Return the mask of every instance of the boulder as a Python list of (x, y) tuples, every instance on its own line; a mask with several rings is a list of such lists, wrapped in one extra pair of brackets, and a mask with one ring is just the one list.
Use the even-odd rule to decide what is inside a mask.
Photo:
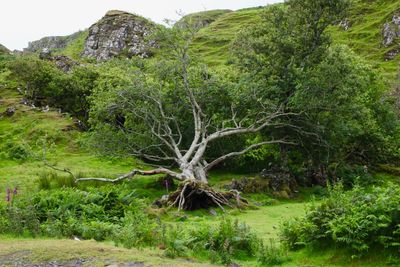
[(39, 58), (43, 60), (47, 60), (51, 58), (52, 54), (49, 48), (43, 48), (39, 55)]
[(341, 21), (340, 21), (339, 25), (342, 29), (343, 28), (344, 31), (348, 31), (350, 29), (351, 25), (350, 21), (348, 20), (350, 19), (345, 18), (347, 19), (345, 19)]
[(385, 53), (385, 57), (384, 57), (386, 61), (393, 60), (399, 53), (400, 55), (400, 47), (393, 49)]
[(152, 33), (155, 28), (155, 24), (139, 16), (121, 11), (109, 11), (102, 19), (90, 27), (88, 35), (86, 39), (82, 56), (88, 58), (93, 58), (99, 61), (109, 60), (114, 57), (122, 55), (128, 57), (138, 56), (141, 57), (149, 57), (151, 54), (150, 49), (156, 46), (155, 41), (147, 40), (148, 36)]
[(11, 117), (15, 114), (16, 110), (16, 108), (14, 107), (11, 107), (7, 108), (5, 112), (3, 114), (4, 116)]
[(397, 38), (400, 38), (400, 14), (394, 14), (391, 21), (384, 24), (382, 32), (383, 38), (382, 44), (386, 47), (390, 46), (390, 45), (394, 44)]

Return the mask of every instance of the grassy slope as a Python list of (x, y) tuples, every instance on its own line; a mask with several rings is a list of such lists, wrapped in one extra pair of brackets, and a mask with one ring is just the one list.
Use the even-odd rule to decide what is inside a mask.
[(204, 60), (210, 65), (213, 66), (222, 64), (226, 64), (229, 58), (230, 48), (231, 41), (235, 39), (237, 33), (246, 26), (250, 26), (256, 23), (260, 20), (259, 16), (263, 10), (262, 8), (256, 8), (252, 9), (249, 9), (231, 12), (221, 16), (214, 22), (199, 31), (196, 37), (192, 48), (194, 53)]
[(6, 54), (10, 52), (6, 47), (1, 44), (0, 45), (0, 56), (2, 54)]
[[(355, 51), (368, 60), (387, 77), (392, 81), (395, 76), (399, 67), (400, 54), (394, 60), (388, 61), (384, 61), (384, 54), (394, 48), (394, 46), (386, 48), (382, 46), (382, 28), (384, 23), (389, 20), (395, 11), (400, 10), (400, 2), (391, 0), (355, 0), (349, 15), (349, 19), (352, 26), (348, 31), (344, 31), (340, 26), (331, 27), (329, 31), (332, 35), (334, 43), (348, 45)], [(253, 9), (241, 10), (226, 14), (220, 17), (213, 23), (199, 31), (193, 45), (193, 52), (197, 53), (201, 58), (211, 65), (227, 64), (230, 54), (230, 45), (239, 31), (256, 23), (260, 20), (260, 16), (264, 9)]]
[(185, 16), (177, 22), (174, 26), (183, 26), (188, 25), (201, 28), (206, 26), (215, 21), (221, 16), (228, 13), (233, 12), (230, 10), (225, 9), (223, 10), (215, 10), (198, 12), (190, 14)]
[(349, 46), (355, 51), (370, 61), (374, 66), (382, 71), (382, 74), (391, 80), (393, 80), (399, 68), (400, 54), (394, 60), (386, 61), (384, 59), (385, 53), (396, 47), (396, 44), (386, 48), (382, 44), (382, 30), (384, 23), (391, 20), (393, 15), (396, 11), (400, 11), (400, 1), (386, 0), (372, 0), (368, 1), (362, 0), (355, 0), (352, 9), (350, 10), (349, 19), (351, 26), (349, 30), (345, 31), (340, 27), (332, 27), (330, 31), (336, 43), (345, 44)]
[(59, 52), (59, 53), (67, 56), (75, 60), (80, 60), (80, 56), (83, 51), (85, 42), (86, 39), (88, 34), (88, 30), (86, 30), (78, 33), (75, 39), (64, 49)]

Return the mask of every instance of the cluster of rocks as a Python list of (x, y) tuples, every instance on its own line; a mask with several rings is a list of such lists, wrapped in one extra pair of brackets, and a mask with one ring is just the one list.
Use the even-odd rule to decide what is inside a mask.
[(270, 168), (262, 171), (259, 178), (249, 178), (245, 177), (237, 180), (235, 179), (229, 184), (225, 185), (225, 189), (230, 190), (236, 190), (240, 192), (247, 193), (266, 193), (270, 192), (278, 197), (285, 198), (290, 198), (294, 196), (297, 192), (298, 185), (294, 176), (290, 172), (283, 170), (279, 168)]
[(122, 11), (110, 11), (99, 21), (90, 27), (87, 39), (86, 39), (82, 56), (89, 58), (93, 58), (99, 61), (108, 60), (116, 56), (123, 55), (127, 57), (137, 56), (142, 57), (147, 57), (151, 55), (151, 48), (156, 47), (156, 42), (153, 40), (147, 40), (155, 28), (155, 25), (151, 22), (141, 17)]
[(39, 58), (43, 60), (47, 60), (51, 61), (61, 70), (65, 72), (70, 72), (74, 66), (80, 65), (79, 64), (79, 63), (66, 56), (62, 55), (52, 56), (51, 50), (47, 48), (45, 48), (39, 53)]

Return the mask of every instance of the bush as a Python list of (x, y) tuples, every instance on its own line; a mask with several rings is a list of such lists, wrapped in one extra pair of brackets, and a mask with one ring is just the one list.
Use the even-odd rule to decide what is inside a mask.
[(157, 224), (149, 218), (148, 214), (144, 213), (140, 210), (137, 210), (132, 212), (128, 212), (122, 220), (122, 227), (115, 232), (114, 239), (117, 245), (120, 244), (127, 248), (137, 247), (141, 247), (154, 245), (157, 239), (158, 235), (157, 228)]
[[(113, 238), (117, 230), (126, 224), (130, 217), (124, 215), (132, 213), (141, 214), (142, 218), (144, 213), (144, 204), (135, 197), (131, 190), (123, 185), (118, 186), (106, 186), (99, 188), (89, 188), (85, 191), (74, 188), (64, 188), (56, 190), (35, 192), (32, 197), (19, 196), (14, 199), (5, 206), (0, 208), (0, 232), (20, 235), (23, 233), (28, 233), (34, 235), (40, 234), (53, 237), (69, 237), (76, 236), (88, 239), (104, 240)], [(47, 176), (40, 180), (40, 185), (44, 188), (49, 186)]]
[(282, 247), (278, 247), (274, 242), (275, 241), (271, 239), (269, 245), (264, 246), (263, 243), (261, 246), (257, 257), (257, 261), (260, 266), (264, 266), (279, 265), (287, 261), (288, 261), (287, 251)]
[(330, 190), (328, 198), (324, 200), (320, 203), (309, 208), (305, 217), (285, 222), (282, 226), (281, 234), (282, 240), (288, 247), (292, 249), (304, 246), (315, 246), (319, 247), (328, 246), (337, 246), (352, 249), (354, 256), (361, 256), (371, 248), (384, 249), (391, 251), (400, 247), (400, 186), (391, 184), (386, 187), (374, 187), (370, 190), (357, 187), (348, 192), (344, 192), (341, 186), (337, 186)]

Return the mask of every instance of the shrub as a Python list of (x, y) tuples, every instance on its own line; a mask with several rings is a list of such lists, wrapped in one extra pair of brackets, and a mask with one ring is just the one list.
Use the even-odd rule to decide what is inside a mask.
[(281, 246), (276, 245), (274, 240), (270, 239), (270, 241), (269, 245), (265, 245), (265, 247), (262, 243), (259, 252), (257, 256), (257, 261), (260, 266), (264, 266), (279, 265), (287, 261), (288, 261), (287, 251)]
[[(35, 193), (30, 197), (25, 196), (17, 197), (4, 207), (0, 206), (0, 232), (20, 235), (25, 232), (35, 235), (39, 234), (56, 237), (67, 237), (76, 236), (88, 239), (104, 240), (113, 238), (116, 231), (125, 224), (128, 224), (130, 217), (124, 215), (134, 213), (144, 219), (144, 204), (135, 197), (131, 190), (123, 185), (118, 186), (106, 186), (99, 188), (89, 188), (85, 191), (74, 188), (64, 188), (56, 190), (42, 191)], [(40, 181), (42, 187), (48, 187), (48, 177), (44, 177)]]
[(151, 221), (148, 215), (139, 210), (128, 212), (122, 220), (122, 227), (115, 232), (114, 239), (117, 245), (120, 244), (127, 248), (138, 247), (142, 247), (147, 246), (154, 245), (158, 235), (157, 226), (154, 221)]
[(338, 246), (349, 248), (354, 252), (354, 256), (360, 256), (372, 248), (385, 249), (392, 250), (400, 247), (400, 186), (391, 184), (386, 187), (374, 187), (370, 190), (357, 187), (348, 192), (344, 192), (341, 186), (337, 186), (330, 190), (328, 198), (316, 205), (310, 207), (305, 217), (285, 222), (282, 227), (281, 232), (282, 241), (291, 249), (301, 246)]

